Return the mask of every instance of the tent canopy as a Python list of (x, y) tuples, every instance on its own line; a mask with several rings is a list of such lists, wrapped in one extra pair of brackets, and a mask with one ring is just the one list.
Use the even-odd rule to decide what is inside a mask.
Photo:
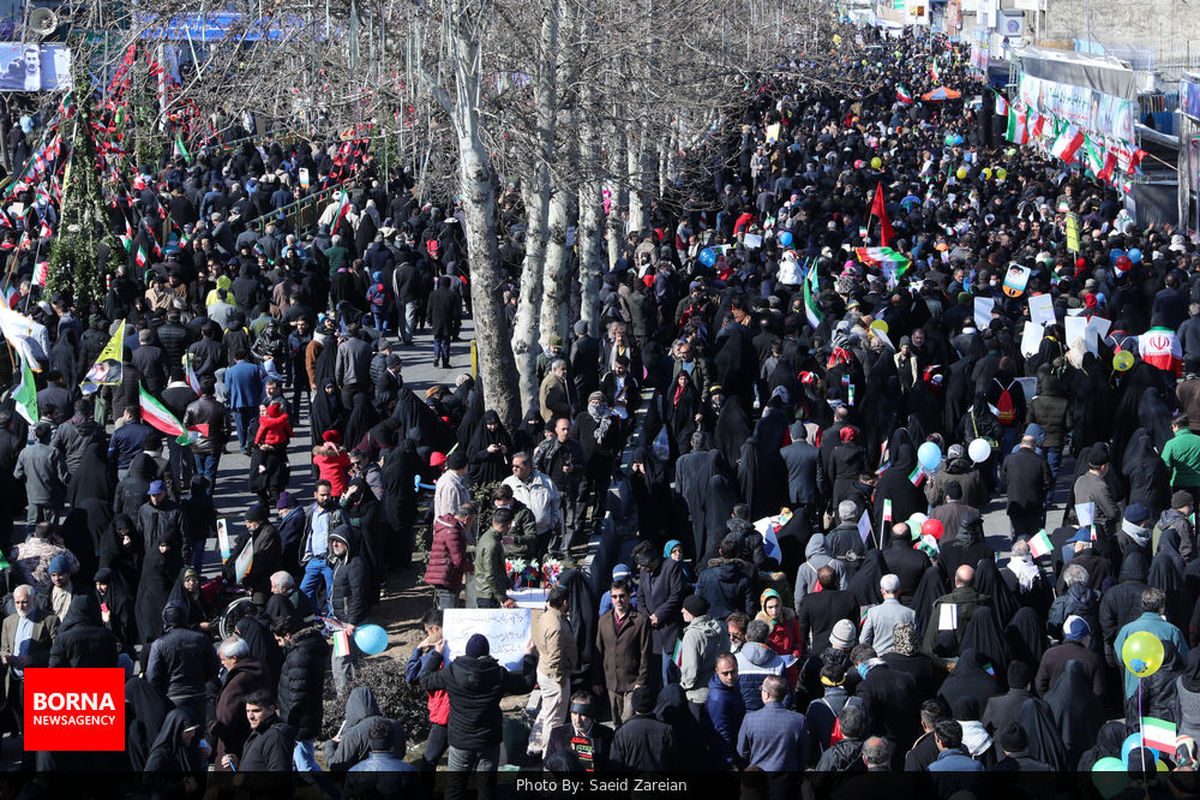
[(963, 98), (960, 92), (945, 86), (941, 86), (923, 95), (921, 99), (925, 101), (930, 101), (937, 102), (949, 100), (957, 100)]

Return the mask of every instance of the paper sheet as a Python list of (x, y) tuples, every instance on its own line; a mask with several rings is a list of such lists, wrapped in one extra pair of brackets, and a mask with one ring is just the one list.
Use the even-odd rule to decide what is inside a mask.
[(995, 303), (994, 298), (988, 297), (974, 297), (974, 317), (977, 328), (981, 331), (986, 330), (990, 324), (992, 318), (991, 314)]
[(1025, 322), (1020, 347), (1022, 354), (1026, 357), (1031, 357), (1037, 353), (1044, 335), (1044, 329), (1042, 325), (1032, 320)]
[(958, 622), (957, 617), (957, 604), (944, 603), (939, 606), (938, 631), (956, 631)]
[(1056, 322), (1053, 305), (1053, 298), (1048, 292), (1034, 296), (1030, 296), (1027, 298), (1030, 314), (1030, 319), (1041, 324), (1043, 326)]
[(1075, 511), (1079, 527), (1089, 526), (1094, 524), (1094, 503), (1090, 502), (1086, 503), (1080, 503), (1075, 505)]

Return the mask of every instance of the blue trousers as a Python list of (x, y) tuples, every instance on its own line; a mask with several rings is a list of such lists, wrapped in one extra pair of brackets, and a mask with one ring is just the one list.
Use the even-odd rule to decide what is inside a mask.
[[(305, 564), (300, 589), (308, 598), (317, 614), (327, 615), (331, 612), (330, 599), (333, 577), (333, 570), (327, 565), (324, 557), (314, 557)], [(316, 589), (319, 581), (323, 582), (324, 589), (323, 604), (318, 604)]]

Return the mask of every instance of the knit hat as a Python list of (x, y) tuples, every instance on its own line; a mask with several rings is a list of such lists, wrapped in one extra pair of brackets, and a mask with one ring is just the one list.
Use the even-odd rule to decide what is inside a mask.
[(322, 435), (322, 440), (327, 443), (341, 444), (342, 440), (342, 436), (340, 432), (336, 430), (327, 430)]
[(465, 646), (465, 655), (472, 658), (477, 658), (489, 655), (490, 651), (490, 647), (488, 639), (482, 633), (474, 633), (468, 640)]
[(68, 574), (71, 570), (71, 562), (67, 555), (59, 553), (52, 558), (49, 563), (48, 572), (52, 574)]
[(551, 334), (548, 338), (548, 345), (551, 347), (560, 347), (564, 344), (561, 336), (557, 334)]
[(277, 510), (283, 510), (293, 508), (298, 505), (297, 501), (292, 496), (289, 492), (285, 490), (280, 493), (276, 506)]
[(837, 622), (834, 626), (829, 638), (830, 646), (842, 650), (848, 650), (854, 646), (857, 642), (856, 630), (852, 621), (844, 619)]
[(245, 514), (245, 521), (262, 523), (267, 521), (268, 517), (267, 510), (265, 506), (261, 504), (255, 504), (248, 509)]
[(642, 686), (635, 689), (632, 694), (632, 707), (635, 714), (642, 715), (651, 715), (654, 711), (656, 700), (656, 695), (650, 687)]
[(1091, 631), (1090, 626), (1086, 620), (1079, 616), (1075, 615), (1071, 615), (1065, 620), (1062, 628), (1065, 640), (1076, 641), (1081, 641), (1086, 637), (1091, 635)]
[(682, 607), (693, 617), (700, 617), (706, 614), (709, 608), (709, 602), (701, 596), (696, 594), (691, 594), (683, 600)]
[(345, 546), (349, 547), (352, 534), (351, 529), (348, 525), (339, 525), (329, 536), (329, 541), (341, 541)]
[(1192, 495), (1189, 492), (1180, 490), (1173, 493), (1171, 497), (1171, 509), (1179, 509), (1194, 503)]
[(631, 578), (632, 574), (631, 568), (625, 564), (619, 564), (612, 568), (611, 576), (613, 581), (624, 580)]
[(597, 402), (603, 402), (605, 398), (602, 392), (598, 391), (594, 391), (588, 395), (588, 403)]
[(465, 452), (459, 448), (446, 457), (446, 465), (447, 469), (457, 471), (467, 467), (467, 458)]
[(163, 494), (166, 493), (166, 489), (165, 482), (161, 480), (155, 480), (150, 483), (148, 489), (148, 494), (153, 495)]
[(1139, 525), (1143, 525), (1150, 519), (1150, 510), (1144, 505), (1139, 503), (1135, 503), (1130, 505), (1126, 508), (1124, 517), (1125, 521)]
[(950, 460), (960, 459), (965, 458), (967, 454), (965, 448), (960, 444), (955, 444), (950, 446), (947, 452), (947, 458)]

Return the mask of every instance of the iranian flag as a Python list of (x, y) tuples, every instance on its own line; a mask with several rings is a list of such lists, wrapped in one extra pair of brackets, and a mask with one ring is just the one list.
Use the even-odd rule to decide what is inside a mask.
[(188, 385), (198, 397), (202, 394), (200, 381), (194, 369), (192, 356), (189, 352), (186, 357), (186, 381)]
[(139, 403), (143, 420), (148, 424), (166, 435), (173, 436), (179, 444), (186, 444), (190, 441), (190, 437), (180, 421), (158, 400), (148, 393), (143, 385), (139, 381)]
[(350, 204), (348, 194), (343, 187), (339, 197), (339, 203), (336, 215), (332, 225), (330, 229), (331, 233), (336, 233), (340, 224), (345, 217), (349, 210)]
[(1020, 145), (1024, 144), (1028, 141), (1027, 115), (1024, 110), (1019, 110), (1010, 103), (1008, 111), (1008, 122), (1005, 137), (1009, 142)]
[(809, 323), (815, 330), (822, 323), (823, 316), (818, 307), (817, 299), (819, 292), (819, 286), (817, 272), (817, 262), (812, 260), (804, 281), (803, 293), (806, 316)]
[(1174, 722), (1152, 717), (1142, 717), (1141, 729), (1143, 744), (1164, 753), (1173, 753), (1177, 740), (1177, 730)]
[(920, 465), (918, 464), (909, 475), (908, 478), (909, 482), (915, 487), (919, 487), (923, 482), (925, 478), (925, 474)]
[(1046, 116), (1038, 114), (1032, 122), (1030, 133), (1034, 138), (1041, 138), (1045, 132)]
[(1172, 372), (1177, 377), (1182, 376), (1183, 356), (1181, 344), (1175, 332), (1169, 328), (1161, 327), (1154, 327), (1138, 337), (1138, 351), (1143, 361), (1162, 370)]
[(1074, 125), (1067, 125), (1065, 129), (1056, 137), (1051, 149), (1051, 154), (1069, 164), (1073, 162), (1076, 154), (1084, 144), (1085, 138), (1084, 134)]
[(143, 268), (147, 265), (148, 257), (146, 251), (141, 242), (139, 242), (137, 250), (135, 254), (135, 263), (139, 268)]
[(1084, 152), (1085, 162), (1088, 170), (1094, 175), (1098, 175), (1103, 167), (1104, 159), (1100, 146), (1093, 142), (1092, 137), (1085, 137)]
[(1029, 540), (1030, 552), (1031, 556), (1035, 559), (1052, 552), (1053, 546), (1051, 540), (1043, 528), (1033, 537)]
[(855, 249), (856, 255), (863, 263), (881, 268), (890, 267), (896, 270), (898, 275), (903, 275), (911, 265), (911, 261), (905, 256), (889, 247), (861, 247)]
[(1113, 178), (1113, 174), (1118, 162), (1118, 156), (1115, 150), (1109, 149), (1105, 153), (1103, 166), (1097, 173), (1097, 179), (1102, 181), (1111, 183)]
[[(13, 390), (12, 395), (16, 411), (31, 425), (36, 425), (39, 420), (39, 415), (37, 403), (37, 391), (33, 372), (26, 357), (20, 357), (21, 369), (21, 380), (18, 386)], [(21, 353), (18, 348), (17, 353)]]
[(896, 96), (899, 101), (906, 104), (911, 104), (914, 102), (914, 98), (905, 86), (902, 84), (897, 84), (896, 91)]

